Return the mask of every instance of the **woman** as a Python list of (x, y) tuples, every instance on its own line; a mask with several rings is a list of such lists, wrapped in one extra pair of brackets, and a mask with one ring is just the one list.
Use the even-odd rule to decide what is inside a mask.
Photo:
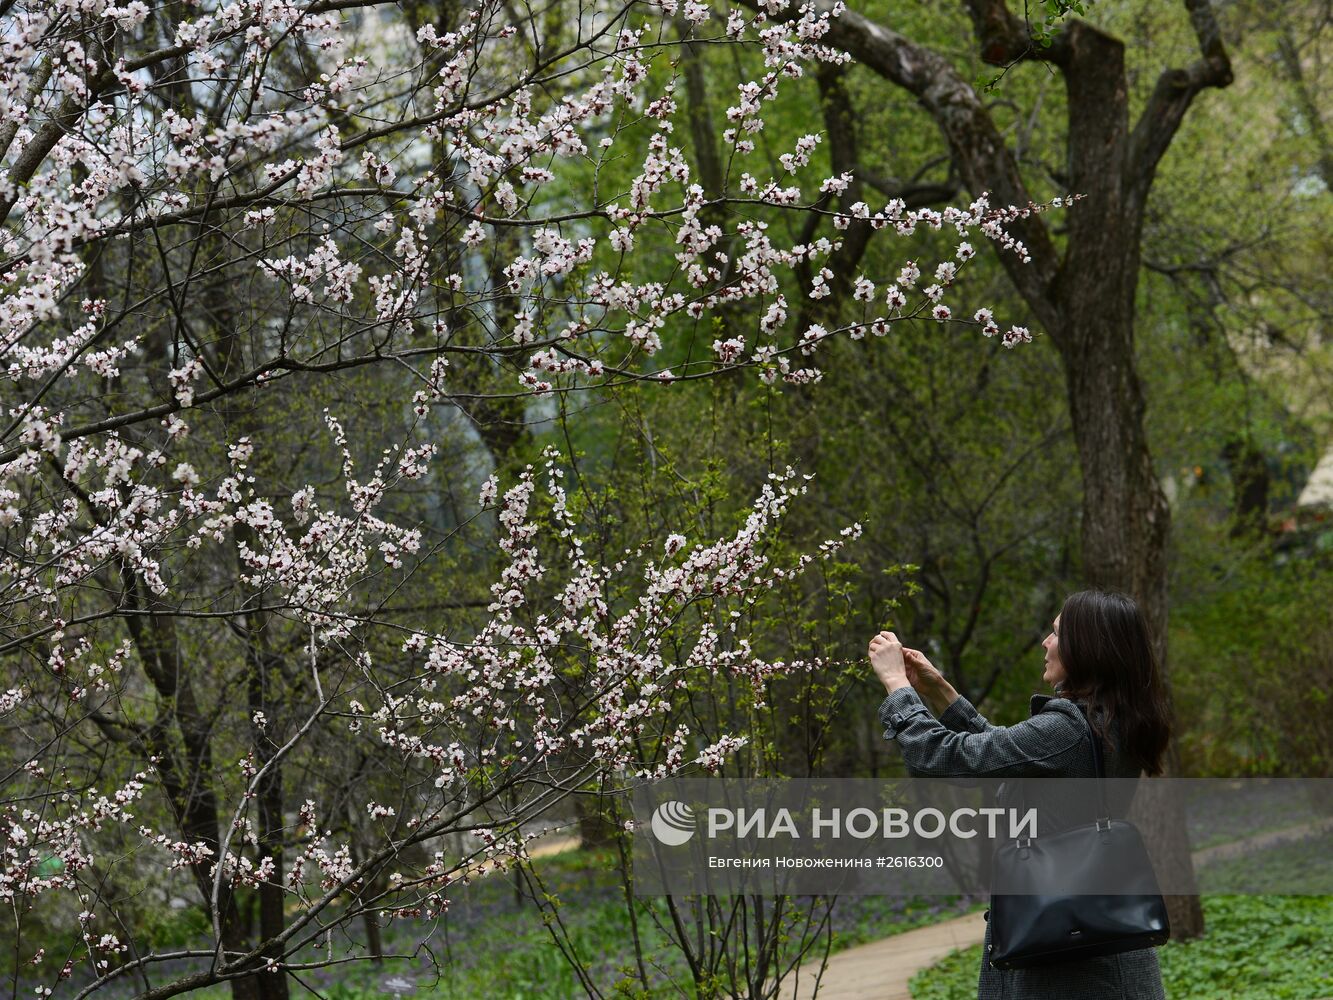
[[(909, 773), (918, 776), (959, 777), (1095, 777), (1096, 771), (1090, 733), (1077, 704), (1085, 706), (1090, 724), (1102, 740), (1106, 777), (1130, 778), (1161, 773), (1169, 732), (1167, 705), (1148, 629), (1138, 606), (1124, 594), (1089, 589), (1067, 598), (1046, 639), (1043, 679), (1057, 695), (1032, 695), (1029, 720), (1007, 727), (991, 725), (917, 650), (904, 649), (892, 632), (881, 632), (869, 642), (872, 667), (889, 692), (879, 710), (885, 738), (897, 740)], [(978, 987), (978, 1000), (1020, 1000), (1067, 997), (1082, 1000), (1165, 1000), (1155, 948), (1139, 949), (1113, 955), (1034, 968), (999, 970), (986, 961), (992, 933), (988, 922)], [(1053, 830), (1088, 820), (1073, 813), (1053, 788), (1048, 801), (1029, 801)], [(1122, 816), (1128, 803), (1122, 793), (1111, 802), (1113, 813)], [(1132, 793), (1133, 782), (1112, 782), (1112, 786)]]

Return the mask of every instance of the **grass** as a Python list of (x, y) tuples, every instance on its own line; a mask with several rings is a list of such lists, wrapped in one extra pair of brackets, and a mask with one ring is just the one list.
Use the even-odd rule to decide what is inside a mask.
[[(1184, 942), (1173, 941), (1158, 950), (1166, 994), (1170, 1000), (1306, 1000), (1333, 995), (1333, 896), (1204, 896), (1203, 901), (1207, 933), (1202, 939)], [(982, 949), (979, 945), (949, 954), (943, 961), (912, 978), (910, 986), (913, 1000), (970, 1000), (975, 997)]]

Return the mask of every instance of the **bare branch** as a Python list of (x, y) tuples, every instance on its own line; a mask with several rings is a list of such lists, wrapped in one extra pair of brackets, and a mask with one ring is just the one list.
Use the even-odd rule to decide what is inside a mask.
[(1131, 141), (1127, 196), (1140, 213), (1154, 176), (1157, 165), (1169, 146), (1195, 96), (1207, 87), (1227, 87), (1235, 79), (1210, 0), (1185, 0), (1192, 26), (1199, 43), (1201, 58), (1186, 69), (1171, 68), (1162, 72), (1151, 96), (1134, 129)]

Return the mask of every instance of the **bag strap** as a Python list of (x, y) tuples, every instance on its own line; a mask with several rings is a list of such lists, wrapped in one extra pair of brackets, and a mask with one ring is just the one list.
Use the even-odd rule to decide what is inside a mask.
[(1083, 704), (1074, 701), (1075, 705), (1088, 728), (1093, 751), (1098, 790), (1098, 802), (1100, 810), (1097, 818), (1099, 822), (1103, 819), (1109, 821), (1111, 815), (1106, 792), (1106, 775), (1101, 740), (1093, 727)]

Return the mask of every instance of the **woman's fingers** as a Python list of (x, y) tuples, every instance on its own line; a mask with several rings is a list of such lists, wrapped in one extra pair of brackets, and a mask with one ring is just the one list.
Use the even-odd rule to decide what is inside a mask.
[(929, 660), (921, 651), (904, 647), (903, 651), (905, 657), (915, 663), (924, 667), (930, 667), (931, 665)]
[(915, 685), (919, 680), (922, 684), (933, 685), (944, 677), (921, 651), (904, 647), (903, 652), (909, 676)]

